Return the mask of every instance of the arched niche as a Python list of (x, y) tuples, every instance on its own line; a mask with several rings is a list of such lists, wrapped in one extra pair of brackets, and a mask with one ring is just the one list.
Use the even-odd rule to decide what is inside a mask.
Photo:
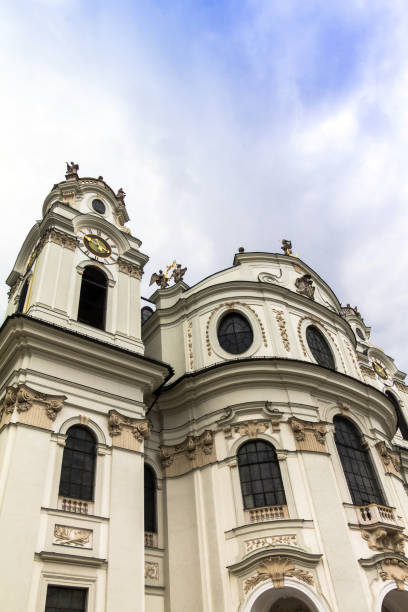
[(274, 588), (270, 586), (262, 591), (250, 607), (246, 608), (249, 612), (319, 612), (325, 609), (316, 605), (308, 595), (302, 590), (293, 586), (286, 586), (282, 588)]
[(383, 600), (381, 608), (381, 612), (406, 612), (408, 609), (408, 591), (395, 588), (388, 592)]

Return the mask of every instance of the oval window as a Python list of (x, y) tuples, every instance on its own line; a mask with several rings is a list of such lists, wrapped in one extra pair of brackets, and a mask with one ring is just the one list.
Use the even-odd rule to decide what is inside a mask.
[(105, 213), (106, 209), (106, 207), (104, 203), (99, 199), (94, 199), (92, 203), (92, 206), (94, 210), (98, 213), (103, 215)]
[(331, 369), (335, 369), (335, 363), (330, 348), (321, 332), (314, 326), (309, 326), (306, 331), (306, 338), (310, 350), (318, 364), (327, 367)]
[(221, 346), (226, 352), (233, 354), (240, 354), (245, 352), (253, 343), (253, 332), (247, 318), (236, 312), (226, 314), (222, 319), (218, 327), (218, 339)]

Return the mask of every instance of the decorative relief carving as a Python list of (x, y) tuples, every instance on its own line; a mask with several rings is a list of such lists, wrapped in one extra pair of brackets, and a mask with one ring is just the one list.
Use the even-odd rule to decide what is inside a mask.
[(399, 381), (394, 381), (394, 383), (396, 387), (398, 390), (403, 392), (407, 394), (408, 394), (408, 386), (403, 383)]
[(140, 267), (133, 264), (125, 261), (121, 259), (118, 259), (119, 272), (121, 272), (133, 278), (140, 279), (138, 280), (142, 279), (143, 271)]
[(193, 322), (189, 320), (187, 327), (187, 338), (189, 357), (189, 363), (190, 369), (193, 369), (194, 365), (193, 345), (192, 336), (192, 328)]
[(159, 579), (159, 565), (158, 563), (145, 561), (145, 572), (144, 570), (145, 579), (148, 579), (158, 581)]
[(92, 544), (92, 530), (88, 529), (79, 529), (75, 527), (71, 527), (56, 524), (54, 528), (54, 544), (55, 544), (86, 548), (91, 548)]
[(313, 300), (314, 300), (314, 296), (315, 288), (313, 285), (313, 281), (311, 275), (307, 273), (300, 277), (295, 280), (296, 292)]
[(313, 585), (314, 583), (313, 577), (311, 573), (295, 567), (294, 562), (290, 559), (278, 556), (276, 557), (271, 556), (259, 563), (257, 571), (255, 575), (244, 582), (244, 592), (246, 593), (251, 590), (261, 582), (271, 579), (275, 588), (284, 588), (284, 577), (294, 577), (308, 584)]
[(379, 454), (386, 472), (396, 474), (394, 475), (400, 476), (400, 459), (398, 453), (391, 451), (386, 445), (384, 441), (379, 441), (375, 446)]
[(405, 544), (405, 539), (401, 531), (391, 527), (382, 525), (376, 527), (373, 529), (362, 529), (361, 534), (362, 538), (367, 541), (367, 543), (370, 549), (383, 552), (388, 551), (396, 552), (404, 554)]
[(72, 251), (75, 251), (78, 242), (77, 238), (51, 228), (46, 234), (51, 242), (68, 249)]
[(285, 348), (288, 353), (290, 350), (290, 344), (288, 335), (286, 327), (286, 323), (284, 318), (283, 315), (283, 311), (277, 309), (273, 309), (274, 313), (275, 313), (275, 317), (278, 324), (282, 340), (283, 343)]
[(286, 535), (281, 535), (269, 536), (247, 540), (245, 542), (245, 554), (261, 548), (277, 546), (297, 546), (297, 536), (294, 534), (290, 534)]
[(258, 277), (258, 281), (270, 284), (280, 284), (280, 280), (278, 280), (282, 278), (282, 268), (280, 268), (280, 273), (279, 275), (271, 274), (272, 273), (263, 272), (259, 273)]
[(7, 387), (5, 396), (0, 405), (0, 423), (9, 422), (10, 418), (7, 419), (7, 415), (11, 415), (15, 408), (19, 415), (18, 422), (51, 429), (51, 422), (54, 421), (57, 415), (64, 405), (65, 396), (50, 395), (39, 392), (32, 389), (24, 384), (22, 384), (15, 387), (11, 386)]
[(177, 476), (189, 472), (196, 468), (205, 466), (216, 461), (214, 438), (214, 433), (210, 430), (206, 430), (199, 436), (189, 435), (182, 443), (172, 446), (162, 445), (160, 448), (160, 456), (163, 468), (166, 470), (166, 476)]
[(343, 415), (347, 415), (350, 411), (351, 409), (351, 405), (345, 402), (341, 401), (339, 401), (338, 404), (338, 406)]
[(326, 451), (325, 437), (327, 432), (326, 425), (321, 422), (314, 422), (304, 421), (293, 417), (288, 420), (292, 428), (296, 443), (296, 448), (299, 450), (314, 451)]
[(22, 275), (18, 275), (17, 279), (15, 281), (11, 286), (8, 292), (8, 296), (9, 300), (12, 298), (16, 291), (22, 278)]
[(379, 571), (379, 574), (383, 581), (391, 580), (395, 581), (396, 585), (399, 590), (405, 590), (405, 583), (408, 582), (408, 563), (402, 560), (389, 558), (391, 559), (385, 559), (380, 563), (376, 565)]
[(349, 342), (345, 339), (344, 341), (347, 349), (348, 349), (349, 354), (355, 369), (361, 381), (363, 379), (360, 368), (359, 369), (358, 361), (355, 357), (354, 353), (351, 346)]
[(292, 262), (294, 263), (292, 264), (295, 271), (300, 274), (305, 271), (303, 269), (298, 263), (294, 262)]
[(376, 376), (373, 370), (370, 368), (364, 365), (362, 365), (361, 364), (360, 369), (364, 377), (367, 378), (367, 377), (375, 380), (376, 378)]
[(253, 314), (257, 320), (260, 326), (263, 343), (266, 348), (268, 346), (265, 329), (263, 324), (258, 314), (252, 307), (247, 304), (238, 301), (236, 302), (227, 302), (219, 305), (212, 310), (206, 324), (206, 343), (208, 355), (211, 356), (212, 352), (209, 330), (211, 321), (214, 315), (219, 309), (223, 307), (227, 307), (228, 309), (233, 310), (235, 305), (243, 306), (245, 309), (249, 309)]
[(113, 446), (138, 451), (140, 448), (144, 440), (150, 436), (151, 425), (149, 420), (133, 418), (122, 415), (115, 410), (111, 410), (109, 413), (109, 419), (108, 424), (109, 428), (109, 432), (113, 440)]

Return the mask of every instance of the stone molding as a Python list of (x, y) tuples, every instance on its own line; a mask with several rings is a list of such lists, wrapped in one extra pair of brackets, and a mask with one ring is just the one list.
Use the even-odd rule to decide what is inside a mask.
[(214, 439), (214, 433), (210, 430), (205, 430), (200, 436), (188, 435), (182, 443), (173, 446), (163, 445), (160, 446), (160, 457), (163, 469), (164, 469), (167, 477), (178, 476), (198, 468), (216, 462), (216, 457)]
[(63, 406), (66, 396), (60, 395), (49, 395), (34, 390), (24, 384), (14, 386), (7, 386), (6, 393), (0, 405), (0, 425), (9, 423), (15, 408), (18, 414), (18, 422), (43, 428), (52, 429), (52, 423)]
[(277, 323), (279, 327), (280, 332), (282, 341), (287, 352), (291, 351), (290, 350), (290, 343), (286, 327), (286, 323), (284, 318), (283, 315), (283, 310), (273, 309)]
[(268, 580), (272, 580), (273, 586), (278, 589), (284, 587), (284, 581), (285, 577), (294, 577), (310, 585), (314, 584), (313, 575), (308, 571), (295, 567), (293, 560), (286, 557), (274, 556), (270, 556), (261, 561), (258, 565), (255, 575), (244, 581), (244, 592), (247, 593), (261, 582)]
[(321, 422), (315, 422), (305, 421), (292, 417), (288, 421), (291, 426), (294, 436), (297, 450), (306, 451), (323, 452), (327, 452), (325, 438), (327, 431), (325, 423)]
[(408, 581), (408, 563), (405, 561), (399, 559), (387, 558), (378, 563), (377, 567), (379, 574), (383, 581), (392, 580), (396, 582), (397, 589), (401, 590), (405, 590), (405, 585)]
[(10, 286), (10, 288), (8, 292), (8, 299), (10, 300), (14, 295), (23, 277), (21, 274), (19, 274), (16, 279), (14, 283)]
[(363, 381), (363, 377), (360, 369), (358, 363), (358, 358), (355, 357), (355, 351), (354, 354), (352, 348), (348, 340), (344, 339), (344, 342), (349, 354), (355, 369), (361, 381), (362, 379)]
[(151, 424), (147, 419), (143, 419), (128, 417), (121, 414), (115, 410), (110, 410), (108, 414), (108, 424), (109, 432), (112, 438), (112, 446), (134, 451), (139, 451), (145, 439), (149, 437), (151, 429)]
[(262, 548), (278, 546), (298, 546), (297, 538), (296, 534), (286, 534), (284, 535), (280, 535), (268, 536), (246, 540), (245, 543), (245, 553), (249, 553)]
[(400, 459), (398, 453), (391, 451), (386, 445), (384, 441), (379, 441), (375, 446), (380, 457), (385, 471), (387, 473), (391, 473), (397, 476), (401, 476)]
[(86, 548), (91, 548), (93, 531), (89, 529), (79, 529), (76, 527), (55, 524), (54, 529), (54, 544)]
[(122, 259), (118, 259), (119, 272), (121, 272), (131, 277), (136, 279), (141, 280), (143, 274), (143, 270), (138, 266), (131, 263), (127, 262)]
[(159, 564), (156, 562), (151, 562), (145, 561), (144, 568), (144, 575), (145, 579), (148, 579), (158, 581), (159, 579)]
[(190, 369), (193, 369), (194, 365), (193, 343), (192, 338), (192, 328), (193, 322), (189, 321), (187, 325), (187, 338), (189, 357), (189, 363)]

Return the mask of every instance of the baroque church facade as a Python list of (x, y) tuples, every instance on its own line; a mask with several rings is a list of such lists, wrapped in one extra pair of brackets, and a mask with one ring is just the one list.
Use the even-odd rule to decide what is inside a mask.
[(326, 282), (292, 253), (290, 241), (283, 241), (283, 253), (237, 252), (231, 266), (190, 287), (183, 280), (184, 269), (173, 264), (173, 285), (162, 270), (151, 278), (159, 286), (147, 302), (141, 298), (140, 283), (148, 257), (140, 251), (141, 242), (130, 233), (123, 189), (115, 194), (102, 178), (79, 178), (77, 164), (67, 164), (66, 180), (54, 185), (44, 202), (42, 217), (29, 232), (6, 283), (10, 286), (8, 311), (0, 332), (0, 609), (9, 612), (404, 612), (408, 609), (408, 479), (408, 389), (404, 375), (385, 352), (370, 342), (370, 331), (356, 307), (342, 306)]

